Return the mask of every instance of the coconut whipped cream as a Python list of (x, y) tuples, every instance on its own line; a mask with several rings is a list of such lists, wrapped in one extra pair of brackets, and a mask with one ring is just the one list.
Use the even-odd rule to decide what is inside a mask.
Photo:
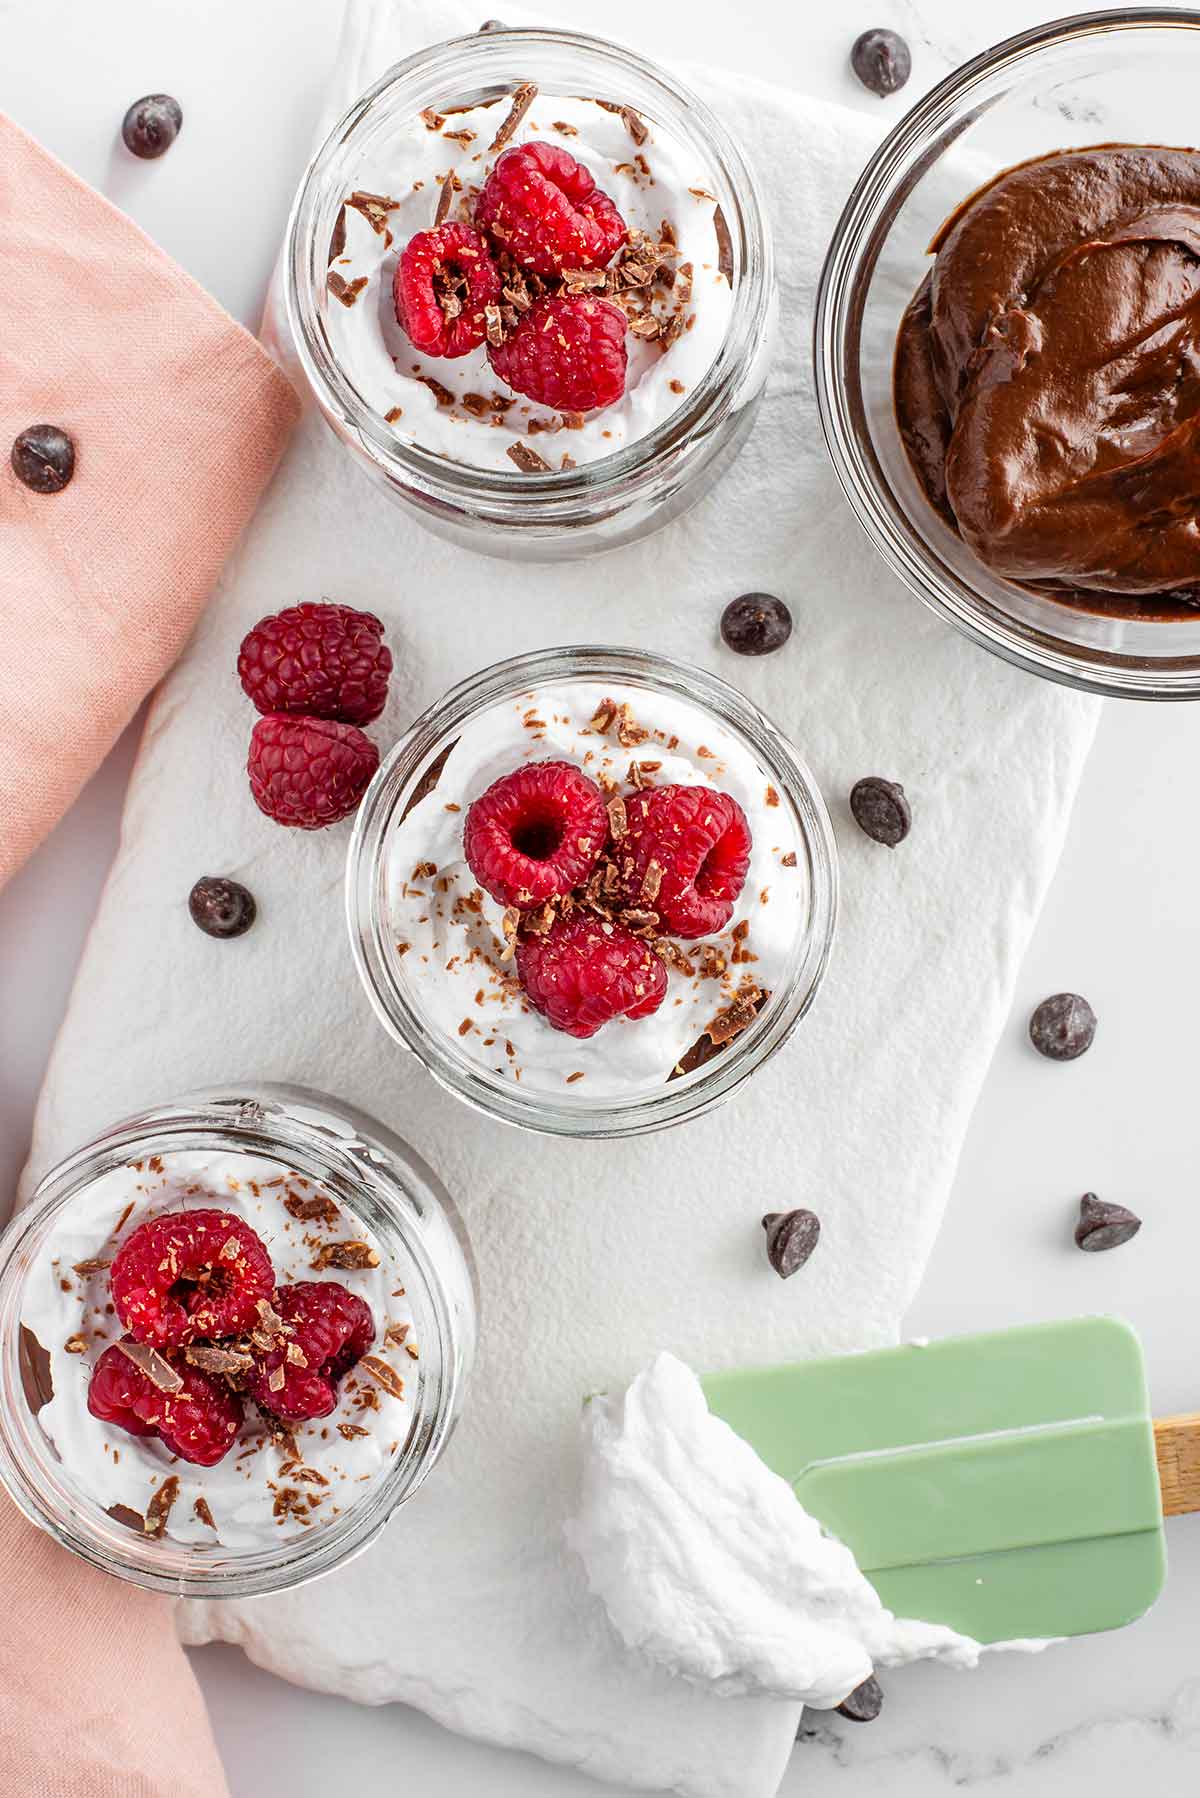
[[(618, 1399), (594, 1398), (585, 1409), (585, 1458), (579, 1513), (566, 1527), (568, 1540), (582, 1557), (590, 1583), (623, 1640), (672, 1672), (726, 1695), (775, 1696), (827, 1709), (838, 1704), (877, 1668), (930, 1658), (963, 1668), (975, 1667), (985, 1646), (944, 1626), (896, 1617), (887, 1610), (845, 1546), (825, 1534), (794, 1493), (724, 1421), (710, 1414), (699, 1380), (681, 1361), (662, 1353)], [(1050, 1644), (1031, 1640), (992, 1646), (1036, 1652)]]
[[(328, 1417), (289, 1426), (291, 1439), (272, 1436), (250, 1400), (238, 1439), (223, 1460), (213, 1467), (198, 1467), (174, 1456), (157, 1437), (137, 1437), (94, 1417), (86, 1408), (90, 1375), (97, 1358), (124, 1334), (109, 1297), (107, 1264), (138, 1223), (166, 1212), (216, 1206), (244, 1220), (259, 1234), (271, 1254), (278, 1284), (334, 1278), (369, 1304), (378, 1331), (372, 1352), (402, 1376), (417, 1371), (403, 1344), (384, 1343), (387, 1326), (410, 1326), (406, 1339), (416, 1349), (402, 1271), (356, 1218), (293, 1217), (289, 1210), (326, 1195), (273, 1159), (237, 1152), (173, 1151), (159, 1158), (118, 1168), (98, 1178), (67, 1207), (30, 1267), (24, 1291), (21, 1322), (46, 1352), (52, 1394), (36, 1415), (69, 1475), (96, 1504), (138, 1527), (154, 1494), (171, 1475), (180, 1483), (166, 1520), (165, 1535), (175, 1542), (228, 1549), (262, 1548), (343, 1514), (403, 1446), (410, 1426), (410, 1403), (354, 1369), (341, 1382), (338, 1406)], [(368, 1243), (379, 1257), (375, 1267), (313, 1269), (323, 1244), (349, 1240)]]
[[(388, 916), (404, 978), (429, 1027), (451, 1037), (465, 1057), (527, 1090), (577, 1093), (582, 1102), (658, 1089), (747, 979), (769, 996), (786, 975), (804, 929), (808, 899), (804, 850), (793, 811), (752, 755), (713, 715), (674, 695), (585, 680), (564, 679), (498, 702), (463, 725), (431, 790), (414, 804), (392, 834), (387, 849)], [(694, 971), (667, 962), (668, 991), (658, 1011), (641, 1020), (615, 1019), (582, 1041), (556, 1030), (528, 1005), (504, 954), (503, 907), (480, 889), (464, 856), (462, 834), (467, 808), (496, 780), (526, 762), (567, 759), (599, 783), (616, 782), (625, 796), (635, 790), (630, 768), (636, 763), (646, 784), (709, 785), (740, 802), (754, 839), (746, 882), (725, 932), (699, 943), (679, 943)], [(623, 747), (618, 724), (601, 733), (594, 720), (606, 700), (624, 706), (645, 740)]]
[(722, 271), (712, 179), (698, 153), (649, 118), (638, 122), (636, 141), (623, 117), (593, 100), (539, 93), (503, 148), (537, 139), (560, 145), (587, 168), (616, 205), (628, 228), (659, 239), (665, 221), (677, 242), (676, 287), (657, 306), (665, 324), (679, 312), (678, 334), (668, 348), (628, 332), (626, 390), (620, 402), (571, 421), (514, 393), (491, 371), (484, 346), (461, 358), (422, 357), (396, 322), (391, 288), (399, 253), (413, 235), (434, 225), (440, 189), (449, 174), (458, 183), (450, 218), (464, 218), (500, 152), (488, 150), (510, 108), (507, 99), (443, 115), (422, 115), (398, 127), (363, 187), (344, 206), (345, 242), (331, 262), (326, 327), (336, 360), (365, 401), (404, 438), (422, 448), (475, 467), (513, 472), (512, 446), (532, 447), (553, 469), (595, 461), (641, 439), (686, 401), (713, 362), (729, 328), (733, 297), (728, 274)]

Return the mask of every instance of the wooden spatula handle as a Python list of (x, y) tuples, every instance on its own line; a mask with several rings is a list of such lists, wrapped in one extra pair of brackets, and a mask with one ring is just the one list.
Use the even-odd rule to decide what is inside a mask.
[(1163, 1514), (1167, 1516), (1200, 1511), (1200, 1412), (1154, 1420), (1156, 1454), (1161, 1488)]

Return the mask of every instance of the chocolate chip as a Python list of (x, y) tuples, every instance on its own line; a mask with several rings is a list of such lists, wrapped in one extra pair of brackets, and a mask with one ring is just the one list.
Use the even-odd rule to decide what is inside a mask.
[(15, 439), (11, 452), (11, 464), (18, 478), (32, 491), (46, 495), (58, 493), (70, 482), (74, 472), (75, 450), (72, 438), (60, 427), (50, 424), (37, 424), (29, 427)]
[(836, 1708), (839, 1714), (855, 1722), (871, 1722), (879, 1716), (883, 1703), (883, 1692), (876, 1678), (872, 1674), (850, 1693)]
[(174, 142), (182, 126), (183, 117), (180, 105), (172, 96), (160, 93), (143, 96), (129, 107), (122, 124), (122, 138), (127, 148), (140, 159), (159, 158)]
[(1029, 1025), (1029, 1035), (1034, 1047), (1045, 1057), (1058, 1061), (1070, 1061), (1085, 1053), (1091, 1046), (1097, 1026), (1096, 1015), (1087, 1000), (1078, 994), (1058, 993), (1042, 1001), (1032, 1014)]
[(205, 933), (217, 938), (231, 938), (239, 936), (249, 930), (256, 918), (256, 901), (246, 887), (235, 881), (224, 877), (202, 877), (193, 885), (188, 900), (189, 912), (195, 924)]
[(774, 652), (786, 643), (792, 631), (792, 619), (789, 609), (782, 600), (768, 593), (753, 592), (742, 595), (728, 604), (722, 615), (720, 629), (725, 645), (738, 654), (756, 656)]
[(860, 779), (852, 789), (849, 802), (855, 821), (868, 837), (890, 848), (897, 846), (909, 833), (912, 820), (910, 807), (901, 785), (876, 776)]
[(881, 97), (886, 97), (896, 92), (905, 85), (911, 75), (911, 53), (905, 40), (892, 30), (875, 27), (862, 33), (853, 45), (850, 56), (851, 67), (858, 78), (868, 90)]
[(771, 1213), (763, 1217), (762, 1224), (766, 1234), (767, 1255), (772, 1267), (784, 1279), (789, 1278), (805, 1264), (817, 1246), (821, 1228), (819, 1219), (812, 1211), (802, 1208), (783, 1213)]
[(1101, 1252), (1123, 1245), (1136, 1235), (1142, 1226), (1142, 1221), (1135, 1213), (1120, 1205), (1100, 1201), (1094, 1193), (1085, 1193), (1080, 1202), (1080, 1211), (1074, 1234), (1077, 1247), (1087, 1252)]

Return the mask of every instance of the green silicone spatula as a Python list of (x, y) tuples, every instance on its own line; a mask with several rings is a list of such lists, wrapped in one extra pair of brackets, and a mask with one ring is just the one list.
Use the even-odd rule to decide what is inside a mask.
[(898, 1615), (944, 1624), (983, 1643), (1023, 1638), (1069, 1636), (1121, 1626), (1142, 1614), (1158, 1595), (1165, 1574), (1164, 1511), (1200, 1510), (1200, 1415), (1152, 1422), (1140, 1343), (1131, 1328), (1116, 1319), (1095, 1317), (767, 1369), (716, 1374), (702, 1382), (711, 1411), (728, 1422), (795, 1491), (805, 1509), (851, 1550), (886, 1606)]

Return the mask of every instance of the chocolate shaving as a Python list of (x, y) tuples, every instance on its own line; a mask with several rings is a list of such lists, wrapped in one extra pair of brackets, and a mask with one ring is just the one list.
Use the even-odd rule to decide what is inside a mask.
[(310, 1265), (313, 1269), (320, 1270), (332, 1267), (344, 1270), (358, 1270), (377, 1267), (381, 1261), (378, 1252), (365, 1241), (357, 1240), (348, 1240), (321, 1245)]
[(718, 270), (727, 280), (732, 283), (733, 267), (732, 241), (728, 225), (722, 208), (718, 203), (714, 211), (713, 222), (718, 248)]
[(288, 1326), (266, 1299), (259, 1299), (256, 1304), (261, 1330), (271, 1337), (285, 1336), (288, 1332)]
[(395, 406), (388, 411), (385, 415), (385, 422), (391, 424), (396, 422), (403, 416), (403, 409), (399, 406)]
[(268, 1387), (271, 1392), (277, 1392), (283, 1389), (286, 1382), (286, 1372), (282, 1363), (271, 1369), (268, 1375)]
[(88, 1344), (86, 1338), (79, 1334), (75, 1334), (68, 1338), (64, 1345), (64, 1351), (69, 1354), (80, 1355), (87, 1353)]
[(647, 864), (642, 883), (640, 897), (647, 905), (652, 905), (657, 898), (660, 890), (664, 871), (663, 867), (652, 857)]
[(390, 1323), (385, 1327), (384, 1340), (385, 1346), (402, 1346), (407, 1338), (411, 1326), (407, 1323)]
[(533, 449), (525, 443), (518, 440), (508, 446), (506, 453), (522, 472), (550, 472), (549, 464)]
[(607, 805), (610, 833), (615, 840), (619, 840), (627, 834), (628, 827), (626, 806), (623, 798), (618, 795), (609, 800)]
[(681, 264), (676, 272), (676, 279), (673, 291), (679, 308), (685, 308), (690, 302), (692, 294), (694, 276), (694, 269), (691, 262), (686, 262)]
[(488, 149), (489, 154), (500, 150), (510, 141), (536, 97), (538, 90), (535, 84), (527, 82), (518, 86), (514, 93), (510, 112), (499, 128)]
[(352, 307), (356, 302), (359, 295), (368, 285), (368, 278), (362, 275), (349, 283), (335, 270), (331, 269), (327, 276), (327, 284), (330, 291), (346, 308)]
[(76, 1275), (87, 1276), (107, 1269), (112, 1265), (109, 1259), (96, 1258), (82, 1261), (73, 1265), (73, 1271)]
[(608, 275), (606, 269), (594, 268), (590, 269), (578, 268), (563, 271), (562, 279), (564, 287), (569, 294), (575, 294), (592, 290), (606, 288), (608, 281)]
[(288, 1364), (301, 1368), (305, 1368), (309, 1365), (307, 1357), (298, 1342), (290, 1341), (285, 1346), (285, 1357)]
[(184, 1349), (184, 1356), (188, 1363), (217, 1376), (240, 1376), (250, 1371), (254, 1364), (253, 1358), (247, 1351), (204, 1345), (194, 1345)]
[(647, 141), (649, 134), (648, 129), (640, 116), (631, 106), (597, 99), (596, 104), (605, 110), (620, 117), (633, 140), (639, 147)]
[(740, 989), (733, 1001), (719, 1012), (706, 1028), (705, 1033), (713, 1044), (719, 1047), (730, 1041), (748, 1027), (754, 1020), (763, 996), (759, 989), (752, 983)]
[(394, 1397), (401, 1400), (404, 1395), (404, 1380), (385, 1360), (373, 1355), (366, 1355), (361, 1358), (357, 1365), (359, 1370), (365, 1373)]
[(797, 866), (797, 856), (795, 851), (790, 851), (781, 858), (781, 865), (788, 868), (793, 868)]
[(571, 136), (578, 135), (577, 127), (565, 121), (552, 121), (552, 128), (561, 134)]
[(217, 1527), (208, 1502), (202, 1495), (195, 1499), (193, 1506), (193, 1512), (197, 1520), (216, 1533)]
[(344, 203), (339, 209), (331, 237), (326, 265), (331, 264), (343, 254), (346, 243), (346, 211)]
[(366, 1428), (349, 1423), (341, 1423), (336, 1426), (339, 1434), (346, 1440), (350, 1441), (359, 1438), (367, 1437), (370, 1433)]
[(659, 914), (653, 910), (644, 908), (627, 908), (620, 913), (619, 922), (635, 934), (642, 934), (654, 931), (659, 923)]
[(170, 1512), (179, 1496), (180, 1482), (178, 1475), (169, 1475), (153, 1494), (146, 1508), (143, 1525), (144, 1533), (160, 1538), (165, 1531)]
[(651, 340), (659, 336), (662, 328), (660, 319), (651, 311), (630, 317), (628, 328), (633, 335), (642, 339)]
[(424, 108), (419, 115), (425, 124), (427, 129), (433, 132), (439, 132), (446, 121), (444, 116), (431, 108)]
[(518, 930), (520, 922), (520, 911), (514, 907), (508, 907), (502, 916), (501, 927), (504, 938), (504, 947), (501, 957), (502, 963), (511, 960), (515, 952)]
[(487, 337), (490, 344), (494, 347), (498, 347), (505, 342), (505, 329), (500, 307), (493, 303), (485, 306), (484, 311)]
[(291, 1216), (300, 1221), (311, 1221), (318, 1220), (332, 1225), (340, 1222), (340, 1213), (335, 1203), (327, 1196), (317, 1196), (305, 1198), (297, 1194), (289, 1193), (284, 1202), (284, 1207)]
[(442, 182), (436, 207), (434, 220), (435, 226), (440, 226), (448, 216), (452, 204), (455, 188), (453, 171), (449, 171)]
[(168, 1394), (175, 1394), (184, 1389), (184, 1379), (172, 1365), (150, 1345), (122, 1339), (115, 1346), (144, 1374), (159, 1391)]
[(454, 394), (432, 376), (424, 375), (418, 375), (417, 380), (428, 388), (434, 396), (439, 407), (451, 407), (454, 403)]
[(451, 131), (444, 131), (443, 136), (448, 140), (454, 141), (465, 147), (476, 140), (476, 133), (468, 128), (464, 127)]
[(389, 197), (356, 189), (346, 200), (345, 205), (358, 211), (368, 222), (377, 235), (385, 235), (388, 230), (388, 213), (401, 205), (400, 201)]

